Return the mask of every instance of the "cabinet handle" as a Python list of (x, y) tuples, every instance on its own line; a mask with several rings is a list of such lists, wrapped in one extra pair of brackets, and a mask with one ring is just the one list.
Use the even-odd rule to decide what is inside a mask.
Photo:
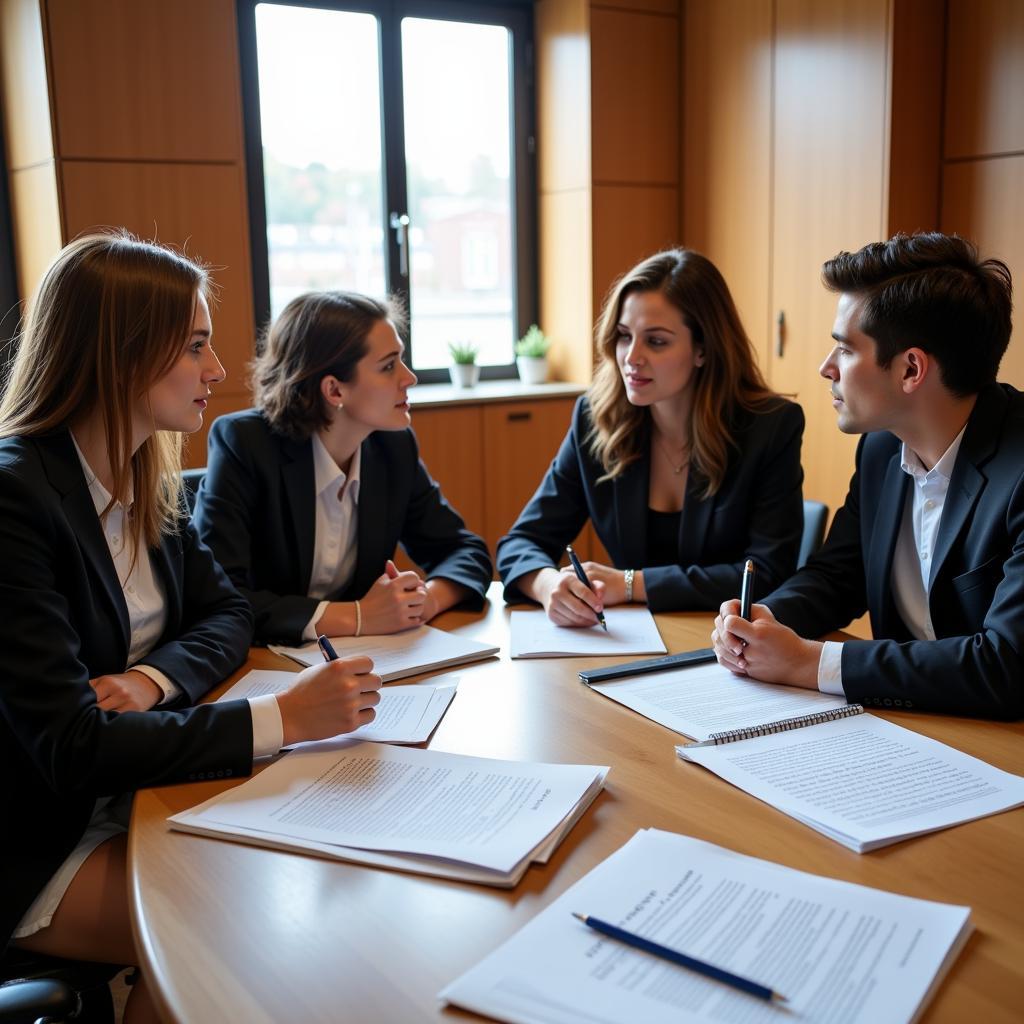
[(519, 412), (511, 412), (507, 414), (507, 422), (520, 422), (532, 420), (532, 413), (528, 411), (521, 411)]
[(785, 315), (784, 311), (780, 310), (777, 317), (776, 336), (776, 355), (780, 358), (784, 356), (785, 336)]

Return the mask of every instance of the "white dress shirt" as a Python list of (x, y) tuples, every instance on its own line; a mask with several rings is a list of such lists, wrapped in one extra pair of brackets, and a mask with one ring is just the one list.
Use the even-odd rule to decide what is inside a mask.
[[(144, 545), (136, 558), (129, 528), (131, 500), (127, 509), (118, 501), (104, 517), (103, 511), (111, 501), (111, 494), (98, 479), (72, 435), (75, 446), (126, 603), (129, 618), (130, 638), (126, 668), (143, 673), (156, 683), (163, 694), (158, 706), (174, 700), (182, 690), (160, 670), (141, 661), (156, 645), (167, 626), (166, 597), (158, 576), (154, 571), (149, 550)], [(273, 694), (249, 699), (253, 728), (253, 757), (275, 755), (283, 744), (283, 724), (276, 698)]]
[[(361, 447), (353, 455), (347, 476), (339, 467), (315, 432), (312, 439), (316, 497), (314, 553), (308, 596), (320, 599), (347, 586), (354, 575), (357, 555), (358, 507), (361, 464)], [(304, 640), (315, 640), (317, 636), (315, 625), (326, 611), (329, 601), (321, 600), (302, 633)]]
[[(894, 553), (890, 580), (896, 608), (912, 636), (920, 640), (935, 640), (928, 599), (932, 579), (934, 551), (950, 480), (965, 430), (966, 424), (933, 468), (927, 471), (918, 456), (904, 443), (901, 449), (901, 468), (913, 481), (906, 500)], [(842, 642), (826, 641), (823, 647), (818, 668), (818, 688), (823, 692), (843, 696), (841, 665)]]

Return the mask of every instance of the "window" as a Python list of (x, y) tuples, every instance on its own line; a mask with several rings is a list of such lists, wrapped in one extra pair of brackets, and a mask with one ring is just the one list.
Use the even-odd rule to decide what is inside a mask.
[(285, 3), (239, 0), (257, 321), (264, 323), (296, 295), (310, 289), (341, 288), (376, 295), (395, 292), (410, 308), (409, 357), (421, 380), (447, 380), (448, 342), (475, 343), (485, 377), (514, 376), (513, 341), (536, 319), (531, 6), (514, 2), (498, 6), (419, 0), (365, 0), (361, 3)]
[[(13, 357), (15, 349), (13, 341), (17, 333), (21, 314), (15, 269), (13, 235), (10, 212), (7, 173), (0, 174), (0, 381), (4, 380), (8, 363)], [(6, 168), (6, 159), (4, 145), (4, 127), (0, 111), (0, 168)]]

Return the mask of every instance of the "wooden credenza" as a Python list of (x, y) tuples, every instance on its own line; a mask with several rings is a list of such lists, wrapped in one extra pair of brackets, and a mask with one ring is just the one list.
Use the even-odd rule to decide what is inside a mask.
[[(425, 464), (449, 501), (464, 518), (468, 526), (484, 538), (493, 554), (497, 541), (506, 533), (541, 481), (568, 430), (573, 406), (584, 388), (573, 384), (551, 384), (526, 388), (517, 382), (486, 382), (468, 391), (431, 384), (409, 392), (413, 403), (412, 420)], [(576, 542), (583, 557), (597, 556), (596, 542), (589, 524)]]

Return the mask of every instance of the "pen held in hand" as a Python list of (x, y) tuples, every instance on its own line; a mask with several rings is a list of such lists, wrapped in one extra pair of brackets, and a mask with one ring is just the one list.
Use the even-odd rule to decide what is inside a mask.
[[(567, 545), (566, 548), (572, 567), (579, 581), (593, 592), (593, 587), (571, 545)], [(608, 629), (604, 614), (601, 610), (595, 613), (600, 623), (607, 633)]]
[(325, 635), (319, 635), (317, 639), (317, 643), (326, 662), (338, 660), (338, 655), (329, 638)]
[(573, 916), (595, 931), (635, 948), (689, 969), (695, 972), (766, 1001), (786, 1004), (786, 998), (768, 987), (701, 960), (697, 959), (591, 916), (573, 912)]

